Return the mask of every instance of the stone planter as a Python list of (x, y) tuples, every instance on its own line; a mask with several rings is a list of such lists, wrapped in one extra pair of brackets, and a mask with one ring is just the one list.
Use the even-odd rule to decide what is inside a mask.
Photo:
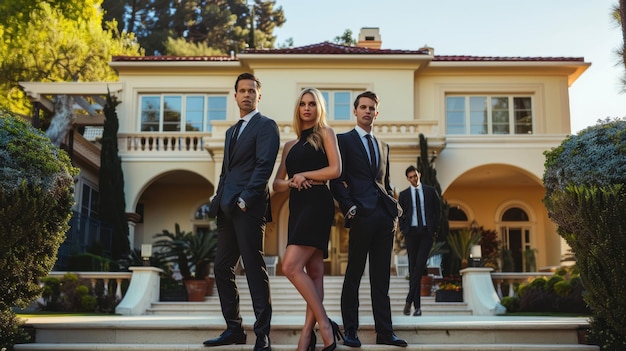
[(437, 290), (435, 294), (435, 301), (438, 302), (463, 302), (463, 291), (462, 289), (458, 291), (454, 290)]

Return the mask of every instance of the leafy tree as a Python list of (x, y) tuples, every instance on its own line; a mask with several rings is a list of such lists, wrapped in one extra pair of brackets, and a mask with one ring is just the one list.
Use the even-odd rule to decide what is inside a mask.
[(173, 56), (216, 56), (223, 55), (223, 53), (217, 50), (202, 44), (195, 43), (186, 41), (184, 38), (173, 39), (172, 37), (168, 38), (165, 44), (166, 55)]
[(622, 91), (626, 92), (626, 35), (626, 0), (619, 0), (618, 5), (614, 6), (612, 14), (615, 21), (619, 26), (621, 30), (623, 39), (622, 44), (617, 51), (620, 58), (620, 63), (625, 69), (622, 79)]
[(558, 232), (567, 242), (574, 252), (582, 281), (587, 291), (585, 301), (592, 307), (591, 339), (605, 350), (624, 350), (626, 346), (626, 290), (623, 280), (623, 275), (626, 270), (626, 219), (624, 215), (626, 211), (626, 119), (604, 120), (566, 139), (559, 146), (546, 153), (544, 184), (546, 191), (544, 201), (550, 217), (558, 226)]
[(67, 154), (51, 144), (50, 140), (40, 131), (35, 129), (24, 121), (15, 117), (6, 111), (0, 109), (0, 181), (0, 260), (0, 285), (2, 289), (0, 296), (0, 348), (9, 347), (21, 337), (15, 323), (19, 322), (11, 310), (13, 306), (25, 307), (42, 293), (38, 281), (47, 275), (54, 265), (58, 248), (64, 239), (74, 202), (74, 187), (73, 178), (79, 171), (72, 166)]
[(121, 160), (118, 154), (117, 134), (119, 127), (119, 121), (115, 108), (117, 103), (108, 93), (106, 105), (104, 107), (105, 120), (102, 139), (101, 140), (101, 167), (99, 175), (100, 205), (99, 203), (100, 215), (100, 219), (104, 222), (112, 226), (112, 255), (113, 259), (118, 259), (127, 256), (130, 250), (128, 224), (125, 212), (126, 205), (124, 191), (124, 178), (121, 165)]
[(435, 163), (436, 155), (434, 155), (429, 158), (428, 153), (428, 142), (425, 136), (421, 133), (419, 134), (420, 154), (417, 159), (417, 164), (416, 168), (420, 171), (421, 175), (420, 181), (424, 184), (433, 186), (441, 199), (440, 216), (440, 221), (437, 233), (438, 240), (446, 240), (449, 232), (449, 225), (448, 218), (450, 205), (443, 198), (440, 184), (437, 179), (437, 172), (435, 168)]
[(0, 24), (0, 32), (10, 39), (0, 42), (0, 105), (5, 107), (18, 114), (27, 115), (32, 108), (18, 84), (21, 81), (59, 82), (64, 81), (99, 81), (118, 80), (115, 71), (108, 65), (113, 55), (139, 55), (143, 53), (132, 35), (118, 33), (114, 26), (108, 30), (102, 30), (102, 15), (97, 6), (101, 0), (84, 0), (74, 7), (68, 5), (60, 6), (61, 1), (52, 2), (29, 1), (21, 8), (12, 12), (13, 17), (7, 22)]
[(338, 36), (335, 37), (333, 41), (334, 43), (343, 45), (352, 46), (356, 45), (357, 41), (353, 36), (353, 32), (349, 29), (346, 29), (342, 35)]
[[(254, 21), (252, 26), (250, 20), (252, 13), (245, 0), (104, 0), (105, 19), (118, 19), (118, 32), (126, 31), (134, 33), (142, 47), (151, 55), (167, 54), (166, 47), (167, 37), (175, 40), (182, 39), (191, 43), (209, 47), (224, 55), (232, 51), (238, 53), (248, 47), (260, 47), (273, 48), (276, 37), (272, 35), (274, 28), (284, 25), (285, 19), (282, 7), (275, 8), (276, 1), (255, 0), (253, 5)], [(254, 34), (251, 41), (251, 27), (254, 27)], [(123, 8), (124, 13), (118, 12)]]

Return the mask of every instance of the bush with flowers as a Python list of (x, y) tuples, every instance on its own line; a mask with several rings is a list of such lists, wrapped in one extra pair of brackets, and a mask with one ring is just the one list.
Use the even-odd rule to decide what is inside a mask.
[(443, 278), (441, 283), (439, 285), (438, 290), (457, 291), (461, 291), (462, 287), (462, 281), (460, 276), (452, 275), (450, 275)]

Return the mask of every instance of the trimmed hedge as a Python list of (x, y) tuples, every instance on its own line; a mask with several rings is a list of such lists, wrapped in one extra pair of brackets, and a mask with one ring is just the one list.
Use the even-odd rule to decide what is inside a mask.
[(79, 171), (72, 166), (69, 158), (65, 152), (52, 144), (50, 140), (40, 131), (5, 111), (0, 111), (0, 253), (0, 284), (3, 292), (0, 296), (0, 348), (5, 347), (10, 351), (19, 336), (15, 324), (17, 320), (12, 311), (14, 306), (25, 307), (41, 294), (40, 279), (48, 274), (54, 265), (58, 248), (64, 240), (74, 201), (74, 186), (73, 177)]

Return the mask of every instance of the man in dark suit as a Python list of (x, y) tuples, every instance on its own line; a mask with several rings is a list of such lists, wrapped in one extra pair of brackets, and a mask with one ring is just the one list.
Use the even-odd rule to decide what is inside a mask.
[(421, 173), (413, 166), (409, 166), (404, 173), (411, 185), (400, 193), (398, 201), (403, 210), (403, 215), (399, 218), (400, 229), (404, 236), (407, 250), (409, 266), (409, 291), (403, 311), (403, 315), (410, 315), (412, 304), (415, 309), (413, 316), (421, 316), (420, 281), (425, 270), (430, 251), (433, 244), (439, 223), (440, 211), (440, 200), (435, 188), (421, 183), (420, 179)]
[(254, 331), (256, 335), (255, 351), (271, 351), (269, 335), (272, 310), (270, 299), (269, 279), (263, 256), (263, 242), (266, 222), (271, 221), (270, 199), (268, 182), (273, 170), (279, 147), (279, 132), (276, 122), (257, 112), (261, 85), (258, 79), (250, 73), (243, 73), (236, 79), (234, 96), (240, 111), (240, 119), (237, 124), (229, 128), (226, 133), (223, 164), (216, 193), (211, 202), (208, 215), (217, 218), (218, 240), (214, 269), (216, 284), (220, 299), (222, 312), (226, 322), (227, 328), (219, 337), (205, 341), (204, 346), (214, 346), (246, 343), (246, 335), (243, 329), (239, 306), (239, 297), (234, 272), (240, 255), (246, 268), (246, 276), (252, 298), (255, 317)]
[(342, 157), (342, 175), (331, 182), (331, 190), (345, 216), (346, 227), (350, 227), (348, 261), (341, 296), (341, 306), (345, 335), (344, 344), (353, 347), (362, 346), (357, 334), (359, 325), (358, 312), (359, 303), (358, 299), (360, 282), (369, 256), (369, 273), (377, 343), (404, 347), (408, 344), (393, 333), (390, 304), (388, 293), (390, 281), (390, 265), (395, 225), (401, 210), (393, 196), (389, 178), (389, 148), (387, 144), (373, 137), (371, 133), (373, 124), (378, 115), (379, 98), (374, 92), (367, 91), (357, 96), (354, 102), (354, 113), (358, 124), (353, 130), (336, 136)]

